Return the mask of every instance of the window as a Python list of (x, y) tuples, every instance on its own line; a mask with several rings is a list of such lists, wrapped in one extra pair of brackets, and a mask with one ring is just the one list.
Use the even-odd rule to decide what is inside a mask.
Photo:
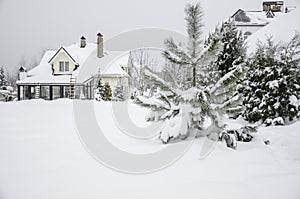
[(69, 70), (69, 62), (65, 61), (67, 62), (63, 61), (60, 61), (59, 64), (59, 71), (62, 72), (68, 72)]
[(252, 33), (248, 31), (244, 33), (244, 39), (247, 39), (251, 34)]

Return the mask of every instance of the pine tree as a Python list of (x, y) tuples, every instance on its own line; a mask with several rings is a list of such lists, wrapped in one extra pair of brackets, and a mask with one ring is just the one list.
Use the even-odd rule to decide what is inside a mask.
[(201, 64), (201, 58), (203, 55), (201, 46), (202, 44), (201, 36), (202, 34), (202, 26), (203, 28), (202, 20), (203, 14), (199, 3), (193, 5), (187, 4), (185, 11), (186, 15), (187, 15), (185, 19), (187, 23), (186, 29), (188, 36), (188, 42), (186, 48), (180, 43), (176, 45), (172, 38), (165, 40), (165, 44), (167, 49), (163, 52), (164, 57), (172, 63), (178, 64), (182, 66), (185, 66), (191, 69), (192, 73), (191, 74), (191, 78), (192, 76), (191, 82), (186, 82), (186, 84), (189, 84), (188, 88), (192, 87), (196, 87), (197, 75), (197, 69)]
[(114, 92), (114, 100), (117, 101), (122, 101), (126, 100), (126, 96), (124, 90), (123, 91), (123, 86), (119, 84), (115, 87)]
[(104, 91), (103, 100), (106, 101), (111, 101), (112, 97), (112, 90), (108, 82), (106, 82), (104, 86)]
[(105, 92), (104, 84), (102, 82), (101, 78), (99, 78), (96, 89), (95, 98), (97, 101), (102, 101), (104, 96), (104, 90)]
[(276, 44), (271, 38), (268, 39), (266, 44), (259, 43), (255, 53), (247, 65), (248, 67), (248, 71), (241, 91), (244, 96), (244, 104), (246, 108), (243, 114), (246, 119), (251, 122), (262, 122), (268, 125), (272, 124), (277, 125), (284, 124), (287, 120), (292, 120), (299, 115), (300, 89), (300, 71), (299, 73), (300, 65), (299, 55), (300, 51), (300, 34), (296, 33), (292, 40), (287, 45), (279, 44), (281, 43)]
[[(246, 53), (246, 49), (243, 37), (241, 32), (237, 30), (237, 29), (231, 20), (229, 20), (225, 23), (222, 23), (220, 27), (215, 29), (214, 33), (210, 34), (208, 38), (205, 43), (209, 51), (216, 55), (214, 60), (206, 67), (209, 67), (205, 72), (202, 78), (204, 80), (209, 80), (203, 83), (207, 86), (213, 86), (216, 82), (216, 81), (225, 77), (240, 66), (239, 70), (243, 70), (245, 61)], [(231, 98), (231, 102), (230, 106), (226, 111), (230, 116), (235, 117), (241, 114), (243, 110), (242, 101), (238, 92), (239, 82), (242, 77), (244, 72), (240, 71), (240, 72), (236, 77), (233, 81), (228, 82), (226, 86), (222, 88), (222, 91), (214, 98), (219, 102)]]
[(229, 20), (225, 23), (222, 23), (220, 30), (220, 38), (219, 42), (221, 43), (221, 47), (217, 56), (217, 59), (216, 63), (218, 67), (218, 69), (221, 73), (221, 76), (223, 76), (234, 69), (237, 66), (245, 62), (246, 53), (246, 49), (243, 36), (241, 32), (237, 30), (236, 26), (234, 25), (233, 21)]
[(7, 85), (7, 82), (4, 69), (2, 68), (4, 67), (0, 67), (0, 86), (4, 86)]
[[(188, 5), (185, 11), (187, 15), (186, 19), (187, 23), (188, 43), (185, 50), (182, 44), (176, 45), (172, 39), (168, 39), (165, 43), (167, 48), (163, 54), (171, 63), (177, 64), (192, 71), (192, 80), (191, 84), (181, 85), (172, 70), (166, 66), (163, 78), (158, 74), (148, 69), (145, 72), (146, 80), (158, 88), (157, 92), (152, 98), (138, 97), (136, 102), (142, 106), (151, 108), (153, 112), (148, 118), (149, 121), (163, 121), (166, 123), (160, 134), (160, 139), (165, 143), (175, 139), (184, 139), (192, 135), (213, 137), (215, 139), (218, 137), (225, 139), (229, 147), (235, 148), (235, 140), (248, 141), (253, 137), (246, 134), (254, 128), (245, 128), (236, 130), (234, 135), (230, 136), (223, 121), (224, 115), (231, 109), (236, 106), (239, 101), (239, 97), (234, 94), (236, 83), (244, 72), (241, 64), (234, 67), (229, 72), (222, 76), (218, 70), (214, 71), (210, 68), (211, 64), (217, 59), (216, 55), (220, 48), (220, 43), (217, 37), (214, 43), (207, 43), (205, 48), (202, 47), (203, 43), (200, 38), (202, 25), (201, 22), (202, 14), (199, 3), (195, 5)], [(213, 81), (208, 83), (201, 79), (212, 70), (215, 74)], [(210, 127), (204, 126), (205, 122), (211, 123)]]

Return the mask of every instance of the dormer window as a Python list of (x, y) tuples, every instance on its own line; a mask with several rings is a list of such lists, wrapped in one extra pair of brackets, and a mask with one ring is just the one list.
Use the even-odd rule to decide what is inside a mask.
[(59, 71), (62, 72), (68, 72), (69, 70), (69, 62), (67, 61), (60, 61), (59, 64)]

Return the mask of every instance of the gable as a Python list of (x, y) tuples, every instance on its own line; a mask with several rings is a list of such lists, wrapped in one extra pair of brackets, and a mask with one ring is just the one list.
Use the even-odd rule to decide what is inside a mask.
[(72, 62), (73, 61), (74, 64), (76, 64), (76, 61), (75, 60), (64, 47), (61, 47), (54, 55), (49, 61), (49, 62), (47, 63), (52, 64), (55, 60), (61, 53), (65, 53), (69, 58)]
[(274, 18), (275, 15), (272, 10), (270, 10), (266, 12), (267, 19), (268, 18)]
[(234, 21), (239, 22), (250, 22), (251, 20), (242, 9), (239, 9), (233, 16), (232, 14), (232, 19), (233, 17)]

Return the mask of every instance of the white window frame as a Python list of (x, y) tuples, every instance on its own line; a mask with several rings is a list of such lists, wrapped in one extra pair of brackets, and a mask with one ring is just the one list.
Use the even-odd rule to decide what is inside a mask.
[(69, 72), (69, 62), (67, 61), (59, 61), (59, 72)]

